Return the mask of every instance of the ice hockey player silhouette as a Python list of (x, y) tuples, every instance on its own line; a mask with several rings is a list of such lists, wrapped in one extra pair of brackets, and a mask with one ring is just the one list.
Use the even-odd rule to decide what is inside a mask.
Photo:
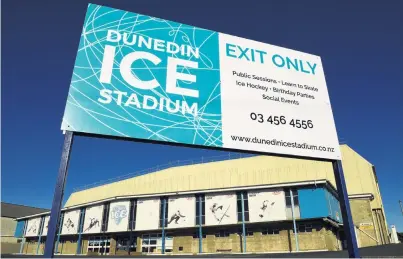
[(223, 217), (217, 217), (217, 211), (219, 210), (223, 211), (223, 205), (219, 205), (216, 203), (214, 203), (210, 208), (210, 209), (212, 212), (216, 220), (220, 223), (224, 217), (228, 217), (230, 216), (226, 214), (229, 208), (229, 207), (228, 205), (227, 211), (225, 211), (222, 216)]
[(89, 230), (95, 226), (95, 225), (99, 226), (99, 220), (95, 218), (90, 218), (90, 223), (87, 229), (84, 230), (84, 232), (88, 231)]
[(34, 233), (38, 232), (37, 231), (37, 227), (35, 222), (34, 225), (33, 225), (29, 228), (27, 232), (31, 232), (32, 231)]
[[(269, 202), (270, 201), (267, 200), (263, 201), (263, 204), (261, 208), (260, 208), (261, 210), (261, 214), (260, 212), (259, 217), (263, 218), (264, 215), (263, 214), (266, 210), (268, 208)], [(276, 203), (274, 202), (273, 202), (269, 205), (272, 206)]]
[(179, 219), (182, 217), (187, 217), (183, 215), (182, 215), (179, 209), (178, 211), (171, 216), (169, 221), (168, 222), (168, 226), (171, 222), (175, 221), (175, 224), (178, 224)]
[(66, 226), (68, 231), (70, 231), (70, 228), (74, 228), (74, 224), (70, 218), (68, 218), (68, 219), (64, 225)]

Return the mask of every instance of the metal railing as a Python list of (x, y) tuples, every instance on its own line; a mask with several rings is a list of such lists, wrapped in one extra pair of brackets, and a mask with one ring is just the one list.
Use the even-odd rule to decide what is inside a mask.
[(190, 165), (202, 164), (206, 163), (222, 161), (243, 158), (252, 157), (257, 155), (238, 153), (228, 153), (228, 155), (224, 155), (207, 157), (203, 157), (195, 159), (183, 160), (175, 160), (168, 163), (141, 170), (131, 173), (112, 178), (93, 183), (78, 187), (73, 188), (74, 192), (80, 191), (108, 184), (119, 181), (125, 180), (130, 178), (147, 174), (155, 172), (174, 167)]

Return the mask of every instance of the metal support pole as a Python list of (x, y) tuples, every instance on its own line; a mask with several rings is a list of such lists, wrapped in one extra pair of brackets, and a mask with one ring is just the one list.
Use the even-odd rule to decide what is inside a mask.
[(77, 245), (76, 254), (81, 254), (81, 248), (82, 236), (84, 221), (85, 210), (83, 207), (80, 212), (80, 221), (78, 227), (79, 225), (78, 232), (79, 236), (78, 237)]
[(165, 214), (166, 210), (166, 198), (163, 198), (163, 209), (162, 218), (163, 216), (162, 221), (162, 254), (165, 254), (165, 222), (166, 212)]
[(26, 240), (25, 235), (26, 230), (28, 223), (27, 225), (28, 221), (29, 220), (24, 220), (23, 232), (21, 245), (20, 248), (20, 254), (24, 253), (23, 252), (23, 248), (25, 243), (25, 238)]
[(129, 240), (127, 244), (126, 245), (127, 250), (128, 254), (129, 256), (130, 254), (131, 246), (133, 241), (132, 240), (133, 238), (132, 233), (132, 229), (130, 229)]
[(352, 218), (351, 213), (347, 190), (343, 172), (342, 165), (340, 160), (336, 160), (332, 162), (336, 183), (341, 210), (343, 221), (343, 225), (346, 238), (347, 244), (348, 253), (350, 258), (358, 258), (360, 257), (356, 239), (354, 226)]
[(294, 198), (292, 189), (290, 188), (289, 194), (290, 192), (291, 206), (292, 216), (294, 232), (295, 239), (296, 245), (296, 251), (299, 252), (299, 245), (297, 229), (296, 224), (294, 204)]
[(402, 202), (400, 199), (399, 202), (401, 210), (402, 215), (403, 217), (403, 207)]
[[(134, 223), (134, 219), (136, 215), (135, 214), (137, 203), (137, 201), (136, 200), (132, 200), (131, 203), (133, 203), (133, 205), (130, 212), (131, 216), (130, 219), (132, 220), (129, 223), (130, 232), (129, 243), (127, 247), (128, 255), (130, 255), (131, 251), (130, 252), (133, 241), (133, 230), (135, 227), (133, 223)], [(136, 244), (137, 246), (137, 241)]]
[(44, 223), (44, 217), (41, 217), (41, 219), (40, 223), (38, 237), (39, 235), (38, 240), (38, 242), (36, 252), (37, 256), (38, 254), (41, 242), (43, 229)]
[(58, 232), (57, 238), (55, 246), (55, 252), (57, 255), (58, 251), (58, 246), (60, 241), (60, 237), (62, 229), (62, 226), (64, 218), (64, 213), (62, 213), (60, 220)]
[(199, 198), (199, 216), (198, 214), (199, 218), (199, 253), (200, 253), (204, 252), (202, 250), (202, 237), (203, 239), (202, 230), (202, 195), (199, 195), (198, 200)]
[(69, 131), (66, 131), (64, 141), (61, 159), (57, 180), (54, 194), (52, 206), (48, 228), (47, 238), (45, 246), (44, 258), (54, 258), (54, 251), (57, 228), (60, 218), (62, 204), (64, 192), (68, 169), (70, 155), (73, 142), (73, 132)]
[(244, 199), (243, 192), (241, 192), (241, 201), (242, 217), (242, 241), (243, 245), (242, 250), (243, 253), (246, 253), (246, 235), (245, 220), (245, 216)]

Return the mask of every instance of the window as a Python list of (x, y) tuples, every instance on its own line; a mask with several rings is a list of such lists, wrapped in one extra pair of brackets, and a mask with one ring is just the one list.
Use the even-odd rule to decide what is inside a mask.
[(87, 252), (94, 252), (99, 254), (100, 255), (109, 255), (110, 249), (110, 237), (106, 236), (91, 236), (93, 237), (89, 237)]
[[(248, 200), (248, 196), (246, 191), (243, 192), (244, 206), (244, 208), (245, 222), (249, 222), (249, 209)], [(237, 206), (238, 218), (238, 222), (242, 222), (242, 202), (241, 192), (238, 192), (237, 195)]]
[(280, 233), (279, 229), (273, 229), (269, 228), (267, 229), (263, 229), (262, 231), (262, 235), (273, 235), (278, 234)]
[(183, 251), (183, 246), (181, 246), (177, 249), (180, 251)]
[[(287, 207), (291, 207), (292, 206), (291, 202), (290, 189), (286, 189), (285, 191), (286, 205)], [(295, 206), (299, 206), (298, 192), (294, 187), (292, 190), (293, 194), (294, 207)]]
[(312, 232), (313, 227), (312, 226), (311, 224), (299, 224), (298, 227), (298, 232), (302, 233), (307, 232)]
[(160, 204), (160, 220), (159, 227), (163, 228), (162, 227), (163, 223), (163, 213), (164, 201), (165, 203), (165, 226), (163, 227), (167, 227), (168, 219), (168, 199), (165, 197), (161, 197)]
[(224, 230), (220, 230), (219, 232), (215, 233), (215, 236), (218, 237), (229, 237), (230, 233)]
[(137, 244), (136, 239), (137, 241), (137, 237), (133, 236), (131, 242), (130, 241), (130, 237), (117, 237), (116, 246), (116, 251), (136, 251)]
[(130, 201), (130, 212), (129, 219), (128, 230), (133, 230), (135, 229), (136, 215), (137, 203), (137, 199), (136, 201), (135, 199)]
[(103, 212), (103, 216), (102, 223), (101, 231), (107, 231), (109, 211), (110, 204), (108, 203), (106, 204), (104, 204)]
[[(205, 223), (205, 195), (203, 194), (198, 194), (200, 195), (196, 196), (196, 222), (199, 226), (200, 224), (200, 216), (201, 216), (201, 224), (204, 225)], [(200, 209), (199, 211), (200, 205), (200, 198), (201, 200), (201, 204), (202, 210), (201, 215), (200, 214)]]
[[(292, 219), (292, 206), (291, 202), (290, 189), (285, 189), (286, 208), (286, 215), (287, 219)], [(299, 202), (298, 193), (297, 189), (293, 188), (292, 190), (293, 194), (294, 210), (294, 217), (296, 218), (300, 218), (300, 213)]]
[[(142, 248), (142, 252), (146, 253), (150, 253), (161, 252), (162, 250), (162, 241), (161, 234), (146, 234), (142, 236), (142, 245), (141, 243)], [(165, 251), (167, 252), (171, 251), (172, 253), (173, 245), (173, 237), (168, 234), (168, 232), (165, 238)]]

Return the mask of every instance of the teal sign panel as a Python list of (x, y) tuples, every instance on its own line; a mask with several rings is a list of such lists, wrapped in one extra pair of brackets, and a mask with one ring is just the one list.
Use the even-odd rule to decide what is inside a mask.
[(66, 130), (98, 134), (211, 146), (222, 146), (220, 84), (218, 48), (218, 34), (215, 32), (148, 16), (91, 4), (89, 4), (84, 24), (72, 78), (61, 130)]

